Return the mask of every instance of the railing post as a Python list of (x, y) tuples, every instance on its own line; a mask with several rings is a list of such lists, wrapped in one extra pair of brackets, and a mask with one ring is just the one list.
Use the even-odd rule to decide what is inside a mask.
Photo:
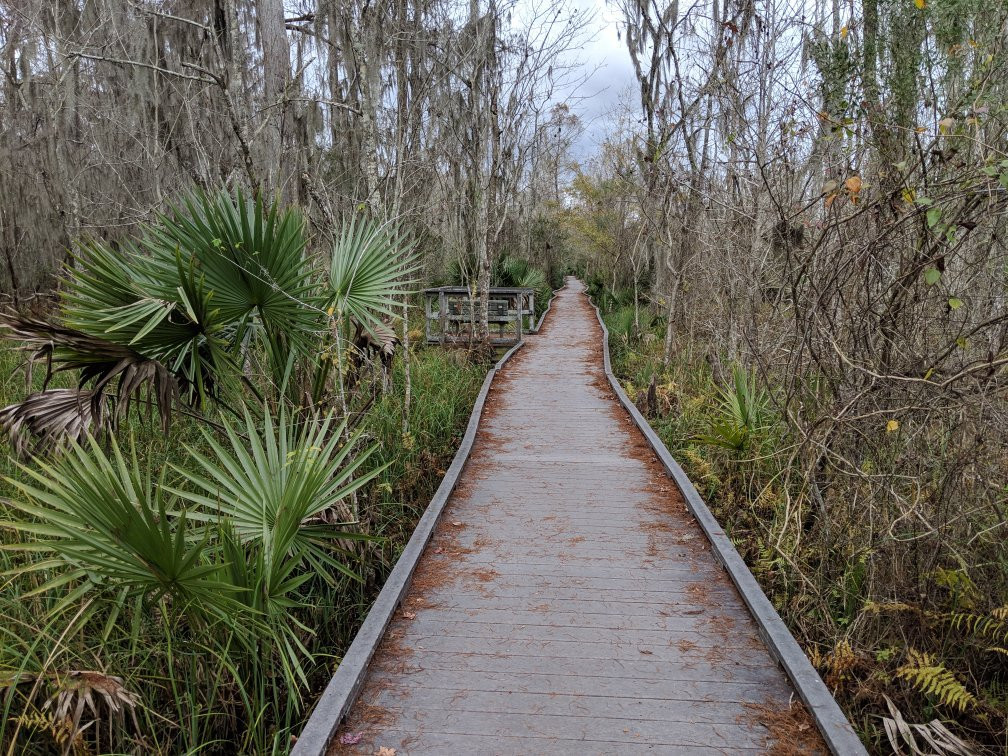
[(517, 295), (517, 305), (516, 309), (517, 323), (516, 343), (520, 343), (522, 339), (523, 329), (524, 297), (520, 290)]
[(439, 300), (439, 313), (440, 335), (440, 342), (441, 346), (445, 346), (446, 337), (447, 315), (446, 297), (444, 290), (438, 292)]
[(433, 340), (431, 328), (433, 319), (432, 304), (433, 298), (431, 294), (425, 292), (425, 338), (427, 343), (429, 343)]

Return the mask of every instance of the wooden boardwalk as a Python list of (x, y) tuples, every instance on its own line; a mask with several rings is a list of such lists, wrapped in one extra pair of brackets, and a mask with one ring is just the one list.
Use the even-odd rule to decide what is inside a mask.
[(602, 369), (601, 328), (576, 282), (558, 294), (541, 334), (531, 338), (495, 379), (470, 459), (420, 562), (412, 584), (368, 670), (363, 689), (332, 746), (331, 753), (425, 753), (456, 754), (667, 753), (826, 752), (815, 727), (762, 642), (743, 601), (710, 552), (707, 541), (649, 447), (613, 395)]

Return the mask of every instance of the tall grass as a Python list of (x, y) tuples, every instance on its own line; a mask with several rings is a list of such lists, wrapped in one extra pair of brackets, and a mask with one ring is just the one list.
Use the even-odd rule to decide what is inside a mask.
[[(881, 718), (890, 716), (889, 701), (911, 722), (942, 721), (981, 752), (1000, 753), (1008, 746), (1008, 611), (1008, 549), (979, 530), (973, 538), (948, 541), (925, 553), (908, 517), (925, 514), (929, 486), (942, 477), (941, 433), (920, 431), (932, 460), (933, 476), (906, 482), (920, 493), (922, 506), (916, 514), (889, 507), (885, 501), (864, 502), (870, 492), (860, 485), (857, 474), (832, 480), (828, 489), (811, 487), (792, 453), (797, 441), (773, 402), (780, 391), (773, 374), (757, 376), (742, 367), (714, 372), (718, 361), (692, 357), (703, 350), (675, 349), (669, 367), (663, 367), (663, 324), (655, 319), (635, 334), (631, 309), (616, 295), (602, 297), (614, 372), (689, 476), (872, 751), (890, 752)], [(860, 445), (861, 472), (897, 466), (902, 450), (898, 424), (882, 422), (877, 436)], [(803, 400), (807, 411), (814, 410), (818, 395), (813, 375)], [(992, 500), (1005, 494), (991, 487)]]
[[(100, 592), (77, 590), (98, 573), (82, 574), (42, 591), (45, 583), (72, 573), (64, 563), (24, 549), (47, 537), (10, 524), (25, 518), (25, 490), (41, 463), (19, 466), (5, 452), (0, 459), (0, 545), (0, 614), (0, 745), (16, 753), (87, 752), (284, 753), (367, 611), (456, 448), (485, 371), (453, 353), (428, 348), (411, 355), (413, 395), (407, 433), (403, 433), (403, 364), (396, 360), (388, 392), (381, 393), (379, 376), (361, 386), (360, 397), (377, 396), (350, 409), (360, 434), (351, 440), (350, 454), (363, 460), (354, 477), (368, 482), (356, 494), (361, 531), (375, 540), (346, 542), (346, 563), (358, 580), (327, 561), (328, 550), (289, 568), (248, 542), (231, 518), (199, 517), (214, 503), (203, 494), (191, 493), (189, 504), (172, 503), (168, 510), (193, 511), (185, 521), (185, 549), (207, 549), (199, 558), (215, 571), (206, 578), (249, 587), (249, 597), (221, 595), (219, 600), (239, 604), (263, 589), (256, 570), (274, 559), (273, 609), (285, 613), (281, 635), (269, 633), (268, 607), (258, 605), (248, 617), (238, 611), (196, 616), (187, 610), (183, 595), (173, 590), (134, 590), (112, 569)], [(173, 490), (200, 491), (190, 465), (182, 465), (189, 449), (216, 465), (256, 434), (233, 428), (231, 441), (211, 424), (180, 416), (167, 437), (158, 422), (134, 414), (119, 433), (124, 449), (136, 448), (136, 489), (171, 499)], [(0, 406), (25, 395), (19, 355), (7, 344), (0, 346)], [(150, 523), (156, 529), (166, 516), (175, 528), (184, 525), (171, 511), (158, 515), (155, 506)], [(42, 477), (67, 484), (71, 480), (57, 469)], [(293, 548), (309, 556), (313, 545), (306, 543)], [(339, 437), (331, 427), (325, 438)], [(322, 437), (311, 448), (325, 447)], [(237, 470), (237, 456), (227, 468)]]

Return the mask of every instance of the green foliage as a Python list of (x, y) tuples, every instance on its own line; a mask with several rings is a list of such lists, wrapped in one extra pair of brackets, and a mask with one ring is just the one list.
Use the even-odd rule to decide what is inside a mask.
[[(397, 529), (412, 518), (403, 513), (416, 504), (426, 506), (426, 497), (417, 497), (417, 491), (432, 491), (438, 486), (444, 467), (437, 461), (451, 458), (461, 437), (457, 430), (463, 427), (472, 408), (472, 402), (482, 383), (486, 371), (457, 352), (426, 349), (413, 354), (411, 362), (411, 384), (415, 399), (410, 406), (409, 433), (403, 434), (403, 404), (401, 391), (391, 390), (377, 399), (362, 422), (364, 438), (373, 439), (377, 446), (367, 465), (380, 468), (380, 474), (370, 492), (374, 506), (380, 507), (383, 514), (379, 530), (384, 536), (386, 527)], [(396, 362), (392, 376), (393, 389), (402, 386), (404, 379), (402, 362)], [(396, 537), (408, 537), (410, 532), (401, 532)]]
[(949, 623), (952, 627), (979, 638), (987, 639), (996, 643), (1008, 644), (1008, 606), (993, 610), (990, 614), (983, 614), (960, 612), (954, 613), (948, 616)]
[(320, 310), (311, 285), (311, 270), (304, 253), (303, 221), (297, 212), (247, 199), (242, 192), (231, 195), (221, 192), (210, 195), (198, 193), (159, 218), (137, 245), (126, 243), (117, 250), (96, 241), (81, 245), (63, 291), (63, 316), (68, 327), (131, 349), (170, 368), (191, 400), (203, 402), (226, 384), (233, 385), (240, 372), (237, 366), (260, 354), (268, 355), (268, 372), (276, 383), (281, 382), (290, 352), (308, 350), (311, 334), (318, 332)]
[[(30, 435), (38, 439), (37, 449), (115, 428), (131, 406), (157, 405), (167, 431), (175, 397), (179, 392), (201, 412), (211, 399), (240, 416), (239, 408), (252, 395), (256, 407), (266, 400), (286, 400), (294, 404), (327, 405), (334, 355), (339, 377), (357, 373), (367, 351), (380, 351), (387, 366), (398, 342), (387, 321), (402, 315), (407, 289), (418, 266), (412, 248), (394, 228), (358, 218), (342, 229), (331, 255), (327, 287), (305, 252), (304, 223), (299, 212), (238, 193), (195, 194), (151, 224), (138, 244), (126, 243), (115, 249), (100, 242), (81, 243), (62, 293), (62, 325), (21, 316), (3, 316), (0, 326), (36, 350), (34, 359), (44, 358), (48, 369), (42, 392), (0, 411), (0, 426), (26, 451)], [(79, 373), (78, 390), (46, 391), (50, 375), (68, 370)], [(109, 409), (108, 388), (118, 389)]]
[(308, 682), (300, 659), (310, 657), (298, 635), (292, 612), (298, 607), (297, 590), (315, 574), (341, 573), (355, 576), (345, 564), (352, 556), (336, 544), (361, 536), (325, 516), (335, 510), (348, 520), (345, 499), (380, 472), (354, 476), (372, 450), (350, 457), (355, 437), (346, 442), (330, 418), (312, 419), (298, 428), (282, 413), (275, 424), (267, 410), (262, 428), (247, 414), (243, 437), (225, 421), (226, 446), (205, 431), (206, 455), (192, 448), (176, 467), (182, 485), (153, 484), (150, 469), (141, 472), (135, 453), (126, 458), (113, 438), (111, 458), (91, 439), (87, 448), (75, 445), (54, 463), (20, 467), (32, 482), (12, 481), (24, 497), (11, 502), (21, 516), (2, 525), (30, 538), (12, 543), (5, 548), (45, 557), (39, 561), (27, 560), (13, 574), (42, 573), (65, 567), (35, 590), (40, 593), (71, 588), (51, 612), (62, 614), (96, 590), (108, 604), (95, 600), (77, 620), (84, 623), (101, 610), (109, 610), (104, 633), (107, 637), (123, 603), (150, 608), (169, 598), (172, 608), (204, 626), (214, 618), (234, 624), (234, 632), (249, 650), (268, 640), (284, 667), (291, 695)]
[[(64, 669), (115, 669), (143, 724), (89, 731), (86, 742), (103, 751), (281, 750), (303, 719), (305, 694), (330, 675), (317, 656), (344, 650), (440, 477), (484, 375), (482, 369), (434, 349), (415, 356), (409, 434), (403, 434), (403, 364), (393, 364), (395, 338), (386, 319), (400, 315), (416, 264), (410, 248), (395, 231), (360, 219), (344, 229), (332, 251), (327, 277), (307, 257), (301, 214), (238, 195), (195, 196), (159, 219), (136, 245), (81, 244), (62, 299), (62, 325), (20, 316), (5, 317), (6, 329), (48, 363), (44, 376), (28, 376), (34, 394), (0, 412), (0, 421), (16, 440), (39, 439), (65, 453), (7, 468), (0, 566), (8, 577), (0, 607), (8, 620), (0, 637), (0, 687), (8, 687), (0, 739), (23, 746), (80, 739), (84, 723), (48, 721), (38, 713), (48, 697), (62, 696)], [(339, 395), (356, 430), (333, 418), (333, 376), (355, 373)], [(366, 349), (380, 338), (383, 376), (365, 370)], [(166, 431), (177, 389), (194, 405)], [(159, 430), (131, 406), (159, 407), (166, 422)], [(139, 440), (124, 448), (113, 433), (124, 428)], [(0, 399), (20, 389), (15, 382), (0, 383)], [(5, 365), (14, 351), (5, 347), (0, 355)]]
[[(51, 611), (57, 615), (69, 609), (94, 590), (123, 599), (133, 598), (156, 603), (168, 595), (182, 611), (226, 617), (238, 607), (229, 588), (213, 576), (217, 568), (206, 560), (207, 538), (189, 538), (185, 515), (169, 516), (161, 485), (153, 484), (148, 470), (142, 473), (135, 454), (124, 455), (113, 437), (110, 457), (93, 438), (84, 446), (75, 444), (53, 463), (39, 463), (37, 469), (23, 465), (19, 467), (29, 481), (8, 479), (21, 493), (8, 504), (19, 515), (0, 524), (23, 538), (4, 545), (4, 549), (44, 557), (26, 560), (11, 573), (19, 577), (34, 572), (48, 578), (33, 590), (39, 593), (68, 589)], [(92, 603), (85, 619), (96, 611), (99, 605)]]
[(977, 699), (955, 677), (950, 671), (927, 654), (910, 649), (907, 662), (896, 671), (897, 676), (910, 684), (942, 705), (962, 711), (977, 705)]
[(634, 312), (632, 307), (620, 307), (619, 309), (615, 309), (607, 320), (607, 326), (610, 332), (611, 338), (621, 342), (625, 345), (629, 343), (630, 338), (634, 335)]
[(244, 427), (238, 429), (225, 419), (221, 420), (229, 444), (224, 445), (209, 431), (203, 430), (206, 453), (190, 447), (189, 455), (195, 465), (175, 466), (178, 473), (190, 486), (172, 490), (190, 505), (186, 511), (190, 521), (203, 523), (228, 522), (238, 543), (261, 548), (266, 580), (262, 586), (265, 607), (283, 603), (282, 597), (291, 590), (283, 581), (290, 572), (290, 559), (295, 558), (294, 566), (304, 562), (323, 577), (335, 571), (354, 578), (358, 577), (344, 565), (350, 555), (334, 545), (338, 540), (357, 537), (336, 525), (351, 525), (356, 519), (347, 504), (351, 496), (381, 472), (381, 468), (358, 472), (376, 448), (372, 445), (351, 456), (359, 444), (361, 432), (344, 437), (345, 424), (334, 424), (331, 414), (323, 418), (311, 417), (295, 426), (283, 410), (276, 422), (266, 410), (262, 429), (247, 412)]
[(522, 259), (514, 256), (503, 256), (498, 265), (498, 283), (502, 286), (506, 286), (535, 289), (538, 293), (548, 289), (549, 285), (544, 272)]
[(732, 385), (719, 390), (719, 401), (715, 413), (706, 432), (698, 435), (697, 440), (702, 443), (741, 451), (750, 445), (753, 438), (766, 429), (769, 419), (769, 394), (757, 385), (755, 374), (747, 371), (739, 365), (733, 365), (732, 370)]
[[(4, 523), (0, 567), (8, 575), (0, 599), (0, 688), (10, 681), (0, 725), (0, 742), (45, 752), (75, 729), (39, 718), (42, 705), (72, 684), (66, 670), (104, 669), (121, 677), (101, 684), (135, 696), (139, 727), (98, 703), (98, 725), (84, 732), (95, 752), (270, 752), (283, 749), (303, 722), (306, 692), (318, 689), (332, 673), (329, 657), (344, 651), (454, 452), (485, 371), (459, 355), (430, 348), (412, 356), (411, 434), (402, 435), (403, 365), (395, 363), (389, 392), (379, 395), (350, 434), (329, 415), (264, 410), (210, 423), (180, 417), (170, 438), (138, 416), (129, 417), (123, 428), (138, 439), (124, 452), (112, 437), (103, 447), (88, 440), (52, 460), (6, 465), (6, 483), (0, 482), (0, 518)], [(13, 347), (0, 346), (0, 401), (22, 390)]]
[(333, 247), (330, 263), (327, 306), (338, 319), (351, 318), (374, 336), (382, 326), (382, 317), (396, 317), (395, 308), (399, 305), (419, 266), (413, 252), (413, 245), (406, 242), (394, 227), (378, 225), (371, 221), (356, 218), (345, 226)]

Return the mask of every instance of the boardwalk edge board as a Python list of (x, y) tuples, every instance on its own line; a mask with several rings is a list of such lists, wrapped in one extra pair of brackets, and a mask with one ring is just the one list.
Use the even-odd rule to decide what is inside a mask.
[(536, 334), (540, 331), (544, 321), (552, 306), (557, 294), (561, 291), (563, 287), (559, 289), (553, 290), (549, 300), (545, 309), (540, 316), (534, 327), (533, 333)]
[(828, 747), (837, 756), (858, 756), (868, 753), (844, 713), (768, 598), (686, 474), (656, 433), (625, 392), (610, 367), (609, 333), (598, 307), (589, 297), (602, 330), (603, 340), (604, 371), (615, 394), (649, 444), (680, 491), (688, 507), (711, 544), (713, 554), (726, 570), (756, 622), (761, 636), (771, 653), (781, 666), (815, 721)]
[(469, 419), (464, 436), (446, 473), (350, 646), (321, 696), (291, 752), (291, 756), (319, 756), (324, 754), (343, 719), (358, 695), (371, 660), (395, 612), (408, 590), (413, 574), (446, 504), (457, 484), (474, 442), (484, 406), (495, 375), (525, 342), (520, 341), (508, 350), (487, 373)]

